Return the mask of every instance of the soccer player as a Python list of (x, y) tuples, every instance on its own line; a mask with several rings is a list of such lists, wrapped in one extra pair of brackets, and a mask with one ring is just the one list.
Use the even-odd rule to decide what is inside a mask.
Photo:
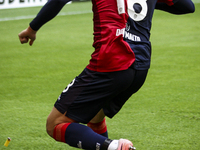
[[(149, 40), (150, 36), (151, 23), (153, 14), (155, 8), (175, 14), (184, 14), (194, 12), (194, 5), (191, 0), (105, 0), (92, 0), (93, 8), (94, 32), (94, 41), (93, 46), (95, 49), (91, 56), (90, 62), (86, 67), (63, 91), (55, 103), (53, 108), (48, 117), (46, 126), (47, 132), (51, 137), (58, 141), (66, 143), (73, 147), (91, 150), (124, 150), (135, 149), (131, 141), (125, 139), (113, 140), (108, 138), (105, 116), (112, 118), (122, 107), (132, 94), (138, 91), (143, 84), (150, 66), (151, 50), (151, 45)], [(32, 45), (36, 38), (36, 34), (40, 27), (50, 20), (55, 17), (62, 8), (70, 0), (49, 0), (43, 7), (35, 18), (31, 22), (28, 28), (19, 33), (19, 38), (22, 44), (25, 43)]]

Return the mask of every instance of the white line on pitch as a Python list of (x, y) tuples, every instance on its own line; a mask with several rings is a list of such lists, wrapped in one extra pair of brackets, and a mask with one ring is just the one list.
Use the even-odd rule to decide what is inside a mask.
[[(26, 16), (22, 16), (10, 17), (0, 18), (0, 22), (5, 21), (21, 20), (24, 19), (30, 19), (35, 17), (35, 15), (28, 15)], [(90, 11), (83, 11), (69, 12), (62, 12), (57, 15), (59, 16), (74, 15), (81, 14), (92, 13), (91, 9)]]

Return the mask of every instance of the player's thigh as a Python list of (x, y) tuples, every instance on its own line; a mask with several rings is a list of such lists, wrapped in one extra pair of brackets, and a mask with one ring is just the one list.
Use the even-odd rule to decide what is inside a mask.
[(93, 123), (98, 123), (104, 120), (105, 115), (103, 110), (102, 108), (90, 122)]
[[(86, 69), (84, 74), (76, 78), (75, 82), (69, 89), (69, 90), (65, 93), (69, 95), (64, 97), (62, 95), (61, 98), (57, 103), (61, 103), (62, 102), (63, 103), (62, 107), (66, 106), (64, 105), (66, 104), (64, 103), (69, 101), (69, 97), (75, 97), (75, 98), (72, 103), (68, 106), (66, 110), (67, 112), (66, 116), (75, 120), (82, 123), (87, 123), (91, 121), (94, 123), (102, 121), (104, 117), (104, 113), (100, 110), (108, 105), (109, 101), (115, 97), (120, 93), (122, 92), (130, 86), (133, 80), (133, 77), (134, 73), (133, 69), (129, 68), (129, 69), (121, 71), (111, 72), (96, 72)], [(78, 94), (78, 96), (71, 96), (72, 93)], [(81, 90), (80, 92), (80, 88), (81, 86)], [(58, 105), (61, 106), (60, 104)]]

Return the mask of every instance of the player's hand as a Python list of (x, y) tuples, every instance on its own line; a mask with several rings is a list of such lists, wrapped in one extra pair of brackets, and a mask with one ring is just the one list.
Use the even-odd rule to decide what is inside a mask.
[(20, 42), (22, 43), (20, 44), (28, 43), (28, 41), (30, 46), (32, 46), (33, 43), (36, 38), (36, 32), (38, 31), (34, 31), (29, 25), (29, 27), (18, 34)]

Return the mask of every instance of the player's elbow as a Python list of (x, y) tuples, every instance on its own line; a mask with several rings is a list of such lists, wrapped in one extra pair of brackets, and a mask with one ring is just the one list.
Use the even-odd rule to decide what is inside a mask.
[(187, 7), (185, 11), (187, 12), (185, 13), (194, 13), (195, 11), (195, 7), (193, 3), (191, 5)]
[(190, 9), (190, 13), (194, 13), (195, 11), (195, 6), (193, 5), (194, 6)]
[(174, 5), (177, 9), (179, 12), (178, 14), (183, 14), (194, 13), (195, 11), (195, 7), (194, 3), (190, 1), (191, 2), (182, 0), (180, 1), (179, 1)]

